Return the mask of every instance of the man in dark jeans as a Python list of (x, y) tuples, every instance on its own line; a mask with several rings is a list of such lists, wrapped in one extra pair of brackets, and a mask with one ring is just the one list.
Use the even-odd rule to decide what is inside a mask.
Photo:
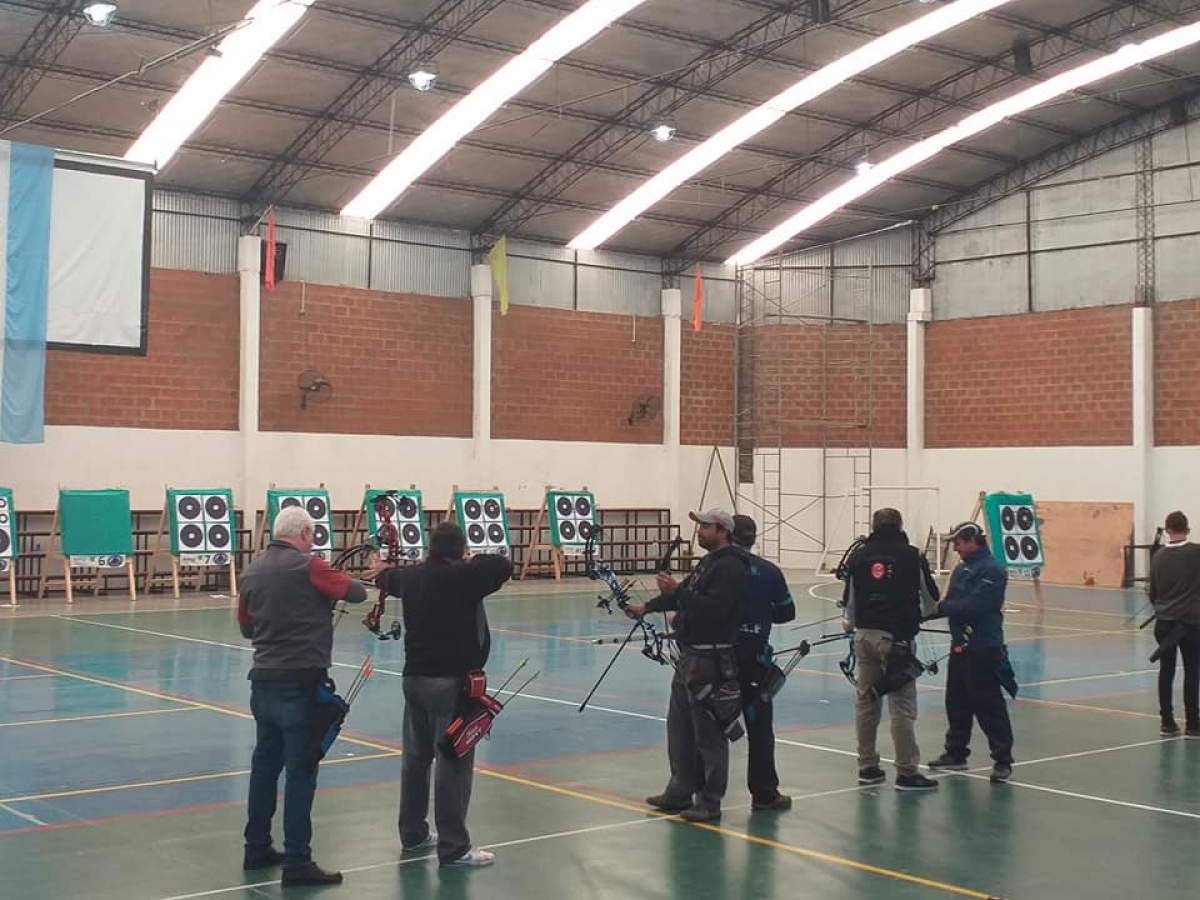
[[(437, 744), (456, 715), (464, 695), (467, 674), (484, 669), (490, 652), (490, 634), (482, 600), (499, 590), (514, 572), (508, 557), (483, 554), (465, 561), (466, 539), (462, 529), (452, 521), (441, 522), (431, 534), (428, 559), (422, 565), (400, 569), (377, 566), (371, 571), (379, 588), (402, 599), (405, 634), (403, 749), (399, 827), (402, 851), (410, 853), (436, 848), (441, 865), (484, 866), (494, 862), (493, 853), (473, 847), (466, 822), (473, 781), (474, 749), (460, 759), (437, 753)], [(434, 771), (436, 831), (431, 830), (428, 823), (431, 767)]]
[(757, 528), (753, 518), (743, 515), (733, 515), (732, 543), (744, 551), (750, 562), (747, 585), (737, 646), (738, 669), (748, 746), (747, 783), (754, 810), (786, 810), (792, 807), (792, 798), (780, 792), (774, 752), (773, 703), (761, 699), (760, 685), (772, 662), (772, 649), (769, 643), (772, 625), (794, 621), (795, 605), (785, 578), (776, 565), (750, 552), (756, 540)]
[(1181, 732), (1174, 718), (1173, 690), (1177, 656), (1182, 656), (1184, 673), (1183, 686), (1186, 738), (1200, 738), (1200, 545), (1188, 542), (1189, 522), (1185, 514), (1176, 510), (1167, 516), (1164, 524), (1168, 540), (1152, 557), (1150, 571), (1150, 598), (1155, 610), (1155, 638), (1161, 648), (1158, 688), (1162, 736), (1177, 736)]
[(928, 764), (931, 769), (958, 771), (966, 769), (973, 719), (977, 719), (988, 741), (994, 764), (991, 776), (993, 782), (1005, 782), (1012, 776), (1013, 732), (997, 668), (1007, 659), (1003, 631), (1003, 609), (1008, 573), (990, 552), (982, 527), (968, 520), (951, 531), (951, 539), (961, 561), (952, 574), (945, 596), (935, 607), (935, 615), (948, 616), (953, 650), (949, 657), (945, 700), (948, 723), (944, 753)]
[[(332, 611), (336, 602), (362, 603), (366, 598), (365, 587), (312, 553), (314, 521), (302, 507), (288, 507), (275, 518), (270, 546), (241, 573), (238, 618), (242, 635), (253, 641), (254, 655), (251, 671), (251, 709), (257, 725), (257, 742), (253, 754), (248, 797), (243, 868), (249, 871), (283, 863), (282, 885), (340, 884), (343, 875), (321, 869), (311, 858), (311, 812), (319, 768), (312, 755), (316, 691), (331, 664), (333, 634)], [(270, 830), (277, 803), (279, 775), (286, 769), (283, 818), (284, 854), (274, 849)]]

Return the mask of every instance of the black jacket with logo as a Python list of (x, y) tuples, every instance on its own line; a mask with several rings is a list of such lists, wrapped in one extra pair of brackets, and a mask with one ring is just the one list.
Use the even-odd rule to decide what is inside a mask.
[(863, 545), (852, 553), (846, 565), (845, 598), (848, 618), (856, 628), (883, 630), (902, 640), (911, 640), (918, 633), (923, 612), (922, 595), (926, 594), (926, 608), (930, 608), (939, 599), (939, 591), (925, 558), (918, 549), (912, 546), (903, 530), (894, 526), (884, 526), (868, 536)]
[(738, 639), (749, 575), (750, 559), (744, 551), (734, 546), (726, 546), (710, 553), (701, 559), (694, 571), (685, 578), (675, 592), (658, 596), (647, 603), (647, 612), (676, 611), (675, 630), (678, 642), (683, 645), (734, 644)]

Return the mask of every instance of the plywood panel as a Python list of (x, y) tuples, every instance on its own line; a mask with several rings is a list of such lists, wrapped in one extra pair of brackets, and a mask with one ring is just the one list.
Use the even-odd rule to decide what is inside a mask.
[(1124, 573), (1123, 547), (1130, 542), (1133, 528), (1134, 507), (1132, 503), (1110, 503), (1037, 501), (1046, 561), (1042, 579), (1047, 584), (1092, 585), (1104, 587), (1121, 587)]

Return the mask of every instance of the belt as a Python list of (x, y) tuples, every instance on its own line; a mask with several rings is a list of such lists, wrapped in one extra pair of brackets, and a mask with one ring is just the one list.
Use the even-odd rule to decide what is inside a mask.
[(703, 650), (712, 650), (733, 649), (734, 645), (730, 643), (717, 643), (715, 644), (683, 644), (682, 646), (688, 649)]

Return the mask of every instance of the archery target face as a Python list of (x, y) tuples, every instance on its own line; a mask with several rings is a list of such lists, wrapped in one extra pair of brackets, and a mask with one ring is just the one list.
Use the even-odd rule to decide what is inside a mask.
[(236, 549), (235, 520), (231, 490), (208, 491), (169, 490), (167, 499), (172, 529), (172, 550), (176, 555), (193, 554), (230, 554)]
[(1010, 566), (1039, 566), (1044, 563), (1042, 547), (1037, 525), (1036, 513), (1032, 504), (1003, 504), (999, 509), (1001, 528), (1000, 536), (1005, 560)]
[(15, 557), (17, 548), (16, 531), (16, 516), (11, 493), (6, 490), (0, 490), (0, 559), (7, 559)]
[(459, 511), (460, 524), (466, 536), (468, 548), (471, 553), (490, 553), (508, 556), (510, 552), (505, 508), (502, 495), (459, 495), (455, 503)]
[[(327, 491), (312, 491), (274, 492), (269, 496), (273, 496), (276, 502), (276, 513), (292, 506), (302, 506), (314, 520), (313, 539), (313, 552), (325, 555), (332, 549), (332, 526), (330, 504)], [(271, 516), (272, 527), (275, 516)]]
[(400, 545), (401, 556), (412, 560), (419, 559), (425, 549), (425, 542), (421, 494), (414, 491), (398, 492), (370, 491), (366, 495), (366, 504), (371, 535), (382, 540), (387, 540), (386, 529), (394, 529), (396, 539)]
[(547, 492), (547, 503), (550, 513), (551, 543), (555, 546), (566, 549), (582, 549), (595, 529), (596, 519), (594, 495), (585, 491), (578, 492)]

